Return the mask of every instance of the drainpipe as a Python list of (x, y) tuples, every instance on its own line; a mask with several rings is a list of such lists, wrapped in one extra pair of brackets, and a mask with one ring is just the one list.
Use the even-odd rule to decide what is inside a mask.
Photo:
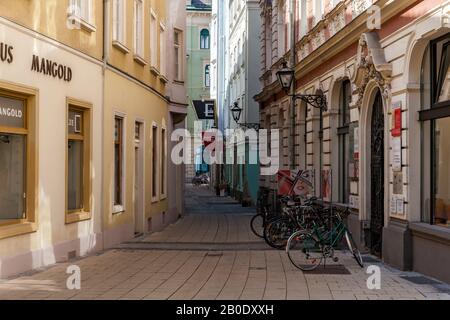
[(105, 143), (104, 135), (105, 105), (105, 80), (108, 58), (109, 60), (109, 49), (108, 45), (109, 35), (109, 0), (103, 0), (103, 46), (102, 69), (102, 104), (101, 113), (102, 113), (100, 126), (102, 139), (101, 140), (101, 162), (102, 166), (101, 185), (101, 190), (102, 194), (101, 199), (101, 209), (102, 207), (100, 218), (102, 237), (102, 249), (105, 250), (105, 237), (104, 214), (105, 194), (104, 186), (105, 186), (104, 180), (105, 172), (104, 149)]
[[(296, 79), (294, 74), (292, 89), (292, 97), (290, 107), (290, 140), (289, 138), (290, 144), (290, 157), (291, 169), (294, 170), (296, 169), (295, 160), (296, 160), (295, 153), (295, 128), (296, 124), (295, 117), (295, 109), (296, 101), (295, 97), (296, 89)], [(295, 4), (295, 0), (290, 0), (290, 11), (291, 33), (291, 65), (294, 70), (297, 62), (296, 59), (296, 45), (295, 40), (296, 42), (295, 21), (295, 12), (294, 8)]]

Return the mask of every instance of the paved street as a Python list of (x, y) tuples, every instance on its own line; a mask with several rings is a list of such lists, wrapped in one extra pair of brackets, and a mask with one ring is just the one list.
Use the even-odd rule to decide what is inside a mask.
[[(270, 299), (427, 299), (450, 299), (450, 286), (438, 282), (415, 273), (405, 273), (388, 267), (372, 257), (365, 257), (367, 264), (378, 265), (382, 269), (381, 290), (368, 290), (366, 283), (368, 276), (347, 253), (339, 253), (339, 265), (332, 265), (325, 269), (321, 266), (316, 272), (306, 274), (294, 268), (283, 251), (271, 250), (259, 239), (252, 235), (249, 226), (252, 209), (243, 208), (230, 199), (216, 198), (204, 188), (187, 189), (187, 216), (165, 230), (121, 245), (114, 249), (81, 259), (61, 264), (12, 279), (0, 281), (0, 299), (171, 299), (247, 299), (251, 300)], [(66, 285), (67, 276), (66, 270), (69, 265), (78, 265), (81, 269), (81, 290), (67, 290)]]

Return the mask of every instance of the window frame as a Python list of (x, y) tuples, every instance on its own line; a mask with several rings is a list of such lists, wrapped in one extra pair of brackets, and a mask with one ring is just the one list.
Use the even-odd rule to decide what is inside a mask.
[[(337, 132), (339, 144), (339, 198), (342, 203), (348, 203), (351, 195), (350, 186), (350, 178), (349, 174), (350, 156), (346, 153), (350, 147), (350, 114), (351, 92), (351, 81), (347, 79), (341, 82), (340, 89), (339, 114), (339, 127), (337, 128)], [(347, 99), (346, 85), (350, 93), (350, 100)], [(347, 115), (348, 117), (348, 123), (347, 120)]]
[(133, 35), (133, 40), (134, 60), (141, 64), (146, 65), (145, 58), (144, 59), (145, 54), (144, 27), (145, 23), (144, 8), (144, 4), (143, 0), (134, 0), (133, 4), (134, 8)]
[[(184, 75), (183, 68), (184, 70), (183, 57), (183, 47), (184, 43), (183, 38), (183, 31), (180, 29), (174, 28), (174, 42), (173, 40), (174, 50), (174, 60), (176, 64), (175, 67), (174, 80), (179, 82), (183, 82), (184, 80)], [(177, 43), (175, 40), (175, 35), (177, 35), (178, 41)], [(177, 49), (178, 51), (178, 57), (175, 53)]]
[[(428, 101), (421, 101), (421, 109), (419, 112), (419, 121), (422, 123), (421, 136), (422, 141), (429, 144), (428, 156), (425, 151), (426, 147), (422, 142), (422, 163), (421, 202), (422, 212), (428, 213), (426, 217), (422, 214), (421, 221), (430, 225), (437, 226), (436, 221), (436, 197), (437, 193), (436, 186), (436, 176), (437, 172), (436, 163), (436, 121), (442, 119), (450, 117), (450, 99), (439, 103), (439, 92), (437, 92), (437, 85), (439, 81), (439, 72), (436, 67), (441, 67), (441, 61), (437, 61), (437, 45), (443, 41), (447, 40), (444, 45), (448, 46), (448, 50), (450, 50), (450, 32), (444, 35), (430, 41), (424, 53), (422, 65), (422, 73), (424, 72), (423, 66), (429, 54), (429, 70), (424, 71), (429, 72), (429, 88), (430, 92)], [(420, 94), (422, 99), (424, 94), (423, 73), (420, 78), (421, 86)], [(429, 174), (427, 185), (429, 190), (425, 190), (424, 183), (425, 176)], [(430, 197), (428, 207), (425, 203), (426, 197)], [(424, 140), (428, 134), (428, 142)], [(429, 157), (426, 161), (423, 157)], [(428, 166), (424, 165), (428, 162)], [(450, 71), (450, 67), (447, 71)]]
[(113, 0), (113, 35), (112, 37), (113, 41), (113, 45), (117, 46), (123, 51), (129, 52), (126, 46), (126, 39), (127, 41), (126, 32), (126, 24), (127, 8), (126, 3), (122, 0)]
[(210, 63), (206, 63), (204, 67), (204, 87), (207, 89), (211, 87), (211, 67)]
[[(93, 18), (93, 0), (70, 0), (70, 9), (68, 15), (68, 17), (72, 24), (79, 24), (81, 28), (85, 31), (90, 32), (95, 32), (96, 28), (92, 22)], [(87, 10), (87, 18), (83, 13), (84, 10)], [(84, 5), (86, 7), (83, 7), (83, 3)]]
[[(92, 120), (92, 104), (90, 103), (71, 98), (66, 98), (66, 158), (65, 166), (66, 174), (65, 193), (66, 197), (65, 208), (66, 213), (65, 218), (65, 223), (69, 224), (92, 219), (92, 200), (91, 202), (92, 194), (92, 152), (91, 148), (92, 142), (91, 126)], [(81, 136), (82, 136), (83, 146), (83, 209), (69, 210), (68, 206), (68, 144), (69, 140), (80, 140)], [(74, 110), (83, 113), (83, 119), (82, 121), (83, 131), (82, 135), (73, 135), (69, 134), (68, 126), (69, 114), (70, 110)]]
[[(199, 46), (201, 50), (210, 50), (210, 32), (208, 28), (202, 28), (200, 32), (200, 44)], [(205, 43), (205, 38), (208, 41), (206, 42)], [(206, 30), (205, 34), (202, 33)], [(207, 31), (207, 36), (206, 34)]]
[[(9, 221), (0, 222), (0, 239), (10, 238), (38, 231), (38, 218), (37, 214), (38, 192), (38, 151), (37, 147), (38, 143), (36, 134), (38, 125), (38, 90), (33, 88), (27, 87), (22, 85), (18, 85), (0, 80), (0, 95), (7, 98), (23, 100), (25, 104), (25, 118), (27, 131), (26, 146), (26, 184), (24, 189), (26, 190), (26, 218)], [(15, 131), (13, 134), (24, 130), (11, 130), (11, 128), (0, 127), (1, 132)]]
[(167, 74), (167, 70), (166, 49), (167, 44), (166, 39), (166, 27), (164, 23), (160, 21), (159, 28), (159, 67), (160, 75), (162, 78), (166, 78)]
[[(119, 112), (115, 112), (113, 118), (113, 124), (112, 128), (113, 132), (112, 136), (113, 148), (113, 158), (114, 164), (113, 168), (112, 201), (112, 211), (113, 215), (124, 213), (126, 210), (126, 146), (126, 115)], [(115, 154), (115, 147), (117, 143), (115, 139), (115, 135), (116, 131), (115, 126), (116, 120), (120, 120), (122, 124), (121, 131), (119, 134), (119, 142), (121, 154), (120, 168), (121, 172), (120, 176), (121, 176), (120, 182), (121, 192), (121, 203), (117, 203), (115, 198), (116, 190), (115, 161), (116, 163)]]
[(161, 126), (160, 137), (160, 161), (161, 173), (159, 178), (160, 182), (160, 199), (162, 200), (167, 198), (167, 131), (165, 126)]
[(152, 8), (150, 11), (150, 61), (151, 71), (156, 75), (160, 74), (159, 73), (158, 64), (158, 56), (159, 52), (158, 47), (158, 18), (156, 14)]
[(160, 175), (158, 174), (159, 162), (159, 158), (158, 139), (159, 133), (158, 135), (159, 128), (156, 122), (153, 122), (152, 125), (151, 137), (152, 149), (152, 155), (151, 159), (152, 163), (152, 176), (151, 174), (152, 182), (152, 188), (151, 195), (152, 203), (159, 202), (159, 188), (160, 184), (158, 180)]

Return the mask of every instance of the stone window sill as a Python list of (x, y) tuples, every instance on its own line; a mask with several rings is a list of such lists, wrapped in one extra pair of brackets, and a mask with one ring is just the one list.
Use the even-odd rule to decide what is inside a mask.
[(117, 49), (123, 53), (126, 54), (128, 54), (130, 51), (126, 46), (119, 41), (115, 40), (112, 43), (113, 47)]
[(93, 25), (89, 23), (80, 17), (73, 15), (72, 15), (68, 17), (70, 23), (75, 27), (75, 26), (79, 25), (81, 29), (90, 33), (96, 32), (96, 27)]
[(91, 213), (89, 212), (79, 211), (81, 212), (69, 212), (66, 216), (66, 224), (70, 224), (84, 221), (92, 219), (91, 218)]
[(147, 62), (140, 56), (136, 54), (135, 54), (133, 58), (134, 58), (134, 61), (143, 66), (146, 66), (147, 64)]

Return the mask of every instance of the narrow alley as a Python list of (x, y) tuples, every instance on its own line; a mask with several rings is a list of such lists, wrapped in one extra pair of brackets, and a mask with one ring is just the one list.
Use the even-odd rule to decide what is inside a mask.
[[(380, 267), (382, 274), (381, 290), (368, 290), (366, 269), (359, 268), (348, 253), (339, 253), (340, 264), (326, 268), (320, 267), (312, 273), (303, 273), (292, 266), (285, 252), (271, 249), (262, 240), (252, 235), (249, 224), (254, 209), (244, 208), (229, 198), (218, 198), (204, 187), (197, 188), (187, 187), (187, 215), (161, 232), (140, 238), (99, 254), (71, 261), (0, 282), (0, 299), (27, 299), (31, 300), (52, 299), (98, 299), (102, 300), (119, 299), (183, 299), (221, 300), (336, 299), (450, 299), (450, 286), (414, 273), (402, 272), (391, 268), (371, 257), (365, 256), (366, 263)], [(81, 290), (67, 290), (66, 283), (69, 276), (65, 270), (73, 264), (81, 269)]]

